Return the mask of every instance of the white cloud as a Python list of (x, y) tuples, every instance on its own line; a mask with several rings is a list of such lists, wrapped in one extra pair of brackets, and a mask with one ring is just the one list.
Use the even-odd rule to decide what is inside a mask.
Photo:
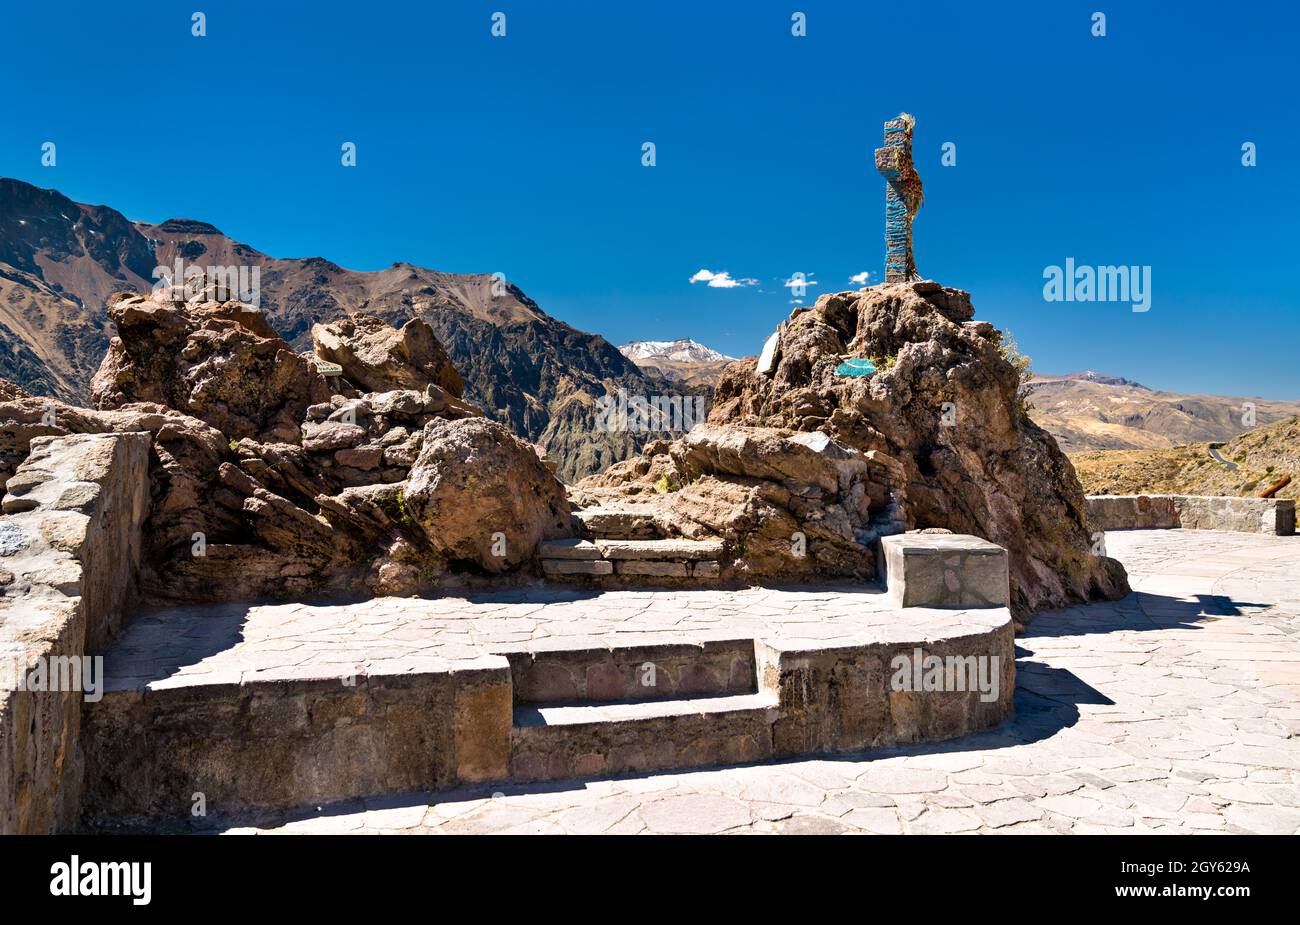
[(702, 268), (690, 278), (690, 283), (704, 282), (709, 288), (733, 288), (756, 285), (759, 280), (748, 278), (734, 278), (726, 271), (715, 272)]
[(863, 271), (850, 277), (849, 276), (849, 281), (861, 285), (867, 285), (872, 272), (868, 271)]
[(819, 285), (817, 281), (811, 278), (812, 274), (806, 274), (804, 278), (794, 275), (783, 283), (784, 287), (793, 289), (797, 287), (813, 287)]

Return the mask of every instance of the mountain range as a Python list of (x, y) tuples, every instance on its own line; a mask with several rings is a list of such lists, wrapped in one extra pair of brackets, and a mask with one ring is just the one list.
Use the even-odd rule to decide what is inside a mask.
[(702, 392), (684, 382), (671, 383), (652, 368), (641, 368), (602, 337), (576, 329), (548, 315), (516, 286), (485, 274), (449, 274), (401, 262), (379, 271), (353, 271), (320, 257), (275, 258), (235, 240), (207, 222), (175, 218), (156, 224), (130, 221), (110, 207), (79, 204), (55, 191), (0, 177), (0, 375), (36, 393), (85, 404), (91, 379), (114, 333), (105, 313), (108, 296), (123, 289), (146, 293), (155, 287), (155, 267), (172, 267), (178, 259), (191, 266), (256, 267), (260, 270), (260, 305), (273, 327), (298, 350), (309, 350), (311, 325), (362, 312), (397, 326), (415, 316), (430, 322), (466, 382), (466, 398), (546, 451), (563, 479), (575, 479), (632, 455), (651, 434), (607, 432), (596, 426), (601, 396), (621, 391), (634, 395)]
[[(275, 258), (231, 238), (212, 225), (192, 219), (170, 219), (160, 223), (132, 222), (110, 207), (76, 203), (62, 194), (0, 177), (0, 375), (36, 393), (85, 404), (91, 379), (114, 333), (105, 313), (108, 296), (120, 290), (147, 292), (155, 287), (155, 267), (173, 267), (178, 260), (190, 266), (256, 267), (260, 274), (260, 305), (273, 327), (299, 351), (311, 349), (311, 326), (361, 312), (397, 326), (416, 316), (430, 322), (466, 382), (466, 398), (546, 451), (563, 479), (575, 480), (635, 454), (652, 433), (607, 432), (599, 426), (602, 397), (622, 391), (628, 395), (708, 395), (730, 358), (691, 339), (634, 341), (617, 348), (601, 336), (580, 331), (548, 315), (516, 286), (487, 274), (451, 274), (400, 262), (378, 271), (351, 271), (321, 257)], [(1069, 453), (1104, 450), (1151, 450), (1232, 438), (1248, 430), (1300, 414), (1300, 402), (1157, 391), (1126, 378), (1086, 371), (1067, 375), (1037, 375), (1027, 388), (1032, 417)]]
[(1026, 390), (1033, 420), (1054, 435), (1062, 449), (1070, 454), (1083, 451), (1157, 449), (1206, 441), (1226, 441), (1257, 426), (1267, 425), (1300, 413), (1300, 401), (1281, 401), (1258, 398), (1175, 393), (1155, 390), (1123, 378), (1087, 372), (1062, 376), (1036, 375)]
[(619, 347), (620, 352), (634, 361), (660, 359), (694, 363), (711, 363), (725, 361), (731, 361), (735, 359), (690, 339), (679, 339), (670, 341), (633, 341)]

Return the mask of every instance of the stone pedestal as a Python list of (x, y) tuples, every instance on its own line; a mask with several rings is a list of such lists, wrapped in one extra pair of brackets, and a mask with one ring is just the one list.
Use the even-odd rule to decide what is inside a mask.
[(886, 588), (892, 605), (899, 607), (936, 607), (941, 608), (1006, 607), (1010, 600), (1007, 554), (1002, 547), (974, 536), (951, 534), (926, 534), (911, 533), (881, 538)]

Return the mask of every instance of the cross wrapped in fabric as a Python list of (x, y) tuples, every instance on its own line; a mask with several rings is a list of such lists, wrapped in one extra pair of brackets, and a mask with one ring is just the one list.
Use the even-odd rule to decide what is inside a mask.
[(913, 165), (911, 146), (915, 118), (903, 112), (897, 119), (884, 123), (884, 146), (875, 150), (876, 168), (886, 179), (886, 282), (915, 280), (919, 278), (913, 256), (912, 222), (923, 201), (922, 183)]

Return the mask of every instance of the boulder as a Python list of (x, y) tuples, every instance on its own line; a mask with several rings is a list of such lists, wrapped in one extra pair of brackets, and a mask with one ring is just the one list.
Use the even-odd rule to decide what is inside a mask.
[(571, 517), (564, 487), (547, 468), (529, 443), (512, 436), (502, 425), (478, 417), (451, 422), (435, 421), (425, 426), (422, 451), (412, 467), (403, 502), (431, 547), (455, 568), (500, 573), (533, 559), (540, 541), (572, 534)]
[(342, 366), (344, 378), (363, 391), (382, 392), (398, 389), (423, 390), (433, 384), (458, 399), (463, 395), (464, 382), (428, 323), (418, 318), (412, 319), (398, 329), (373, 316), (359, 314), (332, 323), (313, 325), (311, 333), (315, 355)]

